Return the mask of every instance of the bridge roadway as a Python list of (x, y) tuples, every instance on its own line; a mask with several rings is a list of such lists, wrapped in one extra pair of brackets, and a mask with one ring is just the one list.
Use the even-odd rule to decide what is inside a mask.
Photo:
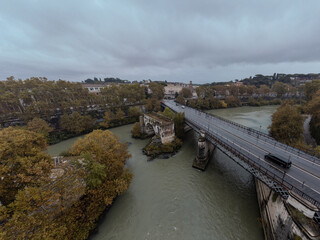
[[(218, 117), (188, 107), (184, 107), (172, 101), (164, 101), (164, 104), (176, 112), (184, 112), (185, 116), (185, 120), (191, 127), (204, 130), (210, 137), (210, 135), (217, 140), (214, 144), (231, 147), (237, 153), (250, 161), (249, 164), (259, 171), (266, 175), (279, 185), (290, 192), (292, 191), (299, 195), (311, 203), (320, 208), (320, 159), (288, 146), (277, 141), (267, 135), (257, 131)], [(291, 168), (285, 169), (264, 159), (264, 156), (269, 153), (275, 153), (281, 156), (285, 159), (290, 159), (292, 163)]]

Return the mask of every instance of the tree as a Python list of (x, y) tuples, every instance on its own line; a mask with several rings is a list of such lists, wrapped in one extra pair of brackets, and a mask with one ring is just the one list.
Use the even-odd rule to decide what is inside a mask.
[(272, 89), (275, 93), (276, 92), (278, 97), (282, 97), (286, 92), (287, 94), (287, 85), (281, 82), (275, 82), (275, 84), (273, 84)]
[(310, 83), (307, 83), (305, 86), (305, 94), (306, 98), (308, 101), (312, 99), (313, 95), (319, 90), (320, 90), (320, 80), (314, 80)]
[(228, 107), (237, 107), (241, 106), (241, 101), (237, 98), (233, 96), (230, 96), (226, 98), (226, 102)]
[(116, 114), (115, 118), (119, 121), (121, 122), (124, 118), (125, 116), (123, 111), (119, 108), (116, 113)]
[(164, 95), (164, 86), (161, 84), (155, 82), (151, 82), (149, 85), (149, 87), (152, 92), (152, 93), (151, 97), (155, 99), (159, 100), (163, 99)]
[(147, 112), (149, 112), (156, 111), (154, 112), (160, 111), (161, 108), (160, 101), (156, 99), (152, 98), (151, 99), (147, 99), (145, 107), (146, 107)]
[(99, 124), (101, 125), (101, 126), (105, 128), (109, 128), (111, 120), (114, 118), (114, 114), (109, 110), (107, 111), (106, 111), (103, 119), (105, 120)]
[(287, 144), (294, 144), (300, 140), (303, 132), (303, 119), (301, 115), (298, 111), (296, 107), (289, 101), (285, 101), (277, 110), (272, 116), (272, 123), (270, 127), (269, 126), (271, 136), (277, 140)]
[(174, 120), (175, 132), (176, 136), (179, 138), (183, 138), (184, 136), (184, 113), (176, 113), (173, 120)]
[(0, 130), (0, 175), (2, 178), (0, 182), (0, 200), (5, 206), (14, 200), (18, 190), (22, 190), (26, 187), (37, 186), (48, 181), (53, 162), (51, 157), (43, 151), (46, 146), (46, 140), (42, 135), (26, 130), (9, 127), (4, 129)]
[(27, 129), (34, 132), (42, 134), (45, 138), (48, 138), (49, 134), (49, 133), (53, 131), (53, 128), (50, 127), (48, 123), (44, 120), (36, 117), (31, 121), (29, 121), (27, 125)]
[(192, 96), (192, 91), (188, 88), (182, 88), (181, 92), (183, 97), (186, 98), (191, 98)]
[(129, 110), (129, 114), (128, 114), (130, 118), (136, 118), (140, 116), (140, 111), (139, 107), (130, 107)]
[(320, 143), (320, 90), (317, 91), (317, 92), (312, 95), (312, 99), (308, 101), (308, 102), (305, 108), (307, 113), (311, 114), (312, 115), (310, 123), (310, 126), (311, 134), (319, 145)]
[(185, 105), (185, 100), (182, 94), (183, 93), (179, 93), (179, 94), (175, 101), (178, 103), (183, 104), (181, 105)]
[[(106, 181), (111, 181), (115, 184), (116, 182), (121, 180), (124, 173), (125, 175), (129, 174), (126, 178), (131, 175), (124, 171), (124, 166), (127, 159), (132, 156), (128, 152), (126, 143), (120, 143), (118, 137), (108, 130), (104, 131), (100, 130), (95, 130), (87, 135), (82, 139), (80, 139), (72, 146), (71, 153), (75, 155), (80, 155), (84, 153), (88, 153), (92, 155), (97, 162), (104, 165), (107, 174), (105, 180)], [(116, 185), (113, 186), (114, 188), (121, 187)], [(115, 192), (122, 192), (120, 189)]]
[(162, 115), (163, 115), (171, 119), (173, 119), (175, 115), (175, 114), (170, 108), (166, 107), (165, 108), (163, 112), (162, 111)]
[(266, 85), (260, 85), (260, 88), (258, 89), (259, 93), (260, 94), (264, 96), (270, 93), (270, 88)]
[(141, 131), (139, 122), (136, 122), (133, 127), (131, 133), (132, 131), (132, 137), (136, 138), (140, 138), (141, 136)]
[(67, 130), (67, 131), (72, 133), (79, 134), (85, 131), (87, 131), (93, 128), (94, 123), (94, 119), (90, 116), (85, 116), (79, 115), (81, 114), (77, 112), (73, 112), (71, 115), (67, 115), (65, 114), (61, 117), (60, 122), (62, 129)]

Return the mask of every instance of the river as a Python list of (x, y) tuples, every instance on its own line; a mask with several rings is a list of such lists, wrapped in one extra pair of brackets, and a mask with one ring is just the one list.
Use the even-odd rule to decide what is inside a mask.
[[(173, 239), (177, 240), (206, 239), (228, 240), (232, 239), (263, 240), (263, 230), (259, 221), (260, 217), (254, 182), (251, 175), (218, 150), (215, 150), (208, 167), (204, 173), (191, 167), (196, 153), (196, 138), (193, 132), (189, 132), (180, 151), (174, 156), (168, 159), (156, 159), (147, 163), (147, 157), (143, 155), (141, 150), (149, 140), (142, 140), (132, 139), (130, 135), (131, 125), (121, 126), (110, 130), (120, 137), (121, 141), (129, 143), (129, 150), (132, 156), (126, 164), (134, 174), (134, 178), (128, 190), (116, 200), (114, 204), (108, 212), (101, 220), (96, 233), (90, 237), (94, 240), (110, 239), (131, 240), (140, 240), (149, 239), (156, 240)], [(277, 106), (265, 106), (261, 107), (246, 107), (227, 109), (213, 110), (209, 112), (267, 133), (267, 128), (271, 121), (271, 114), (276, 110)], [(70, 147), (77, 138), (73, 138), (49, 147), (48, 152), (52, 155), (57, 155)]]

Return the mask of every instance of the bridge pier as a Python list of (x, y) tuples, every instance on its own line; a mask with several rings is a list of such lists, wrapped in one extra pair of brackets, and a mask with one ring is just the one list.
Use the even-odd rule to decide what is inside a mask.
[(194, 160), (192, 167), (196, 168), (200, 170), (204, 171), (210, 159), (212, 153), (215, 148), (215, 146), (206, 140), (205, 133), (204, 131), (200, 131), (200, 134), (198, 139), (197, 154), (195, 159)]

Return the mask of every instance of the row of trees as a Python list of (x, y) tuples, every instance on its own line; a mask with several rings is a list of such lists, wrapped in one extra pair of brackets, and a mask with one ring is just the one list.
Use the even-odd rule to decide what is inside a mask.
[(61, 176), (51, 177), (54, 172), (53, 161), (44, 151), (46, 144), (45, 138), (40, 134), (24, 129), (10, 128), (0, 130), (0, 200), (2, 204), (0, 208), (0, 239), (86, 239), (102, 212), (112, 203), (114, 198), (127, 189), (132, 178), (132, 174), (125, 168), (125, 162), (130, 156), (125, 143), (120, 143), (118, 138), (109, 131), (96, 130), (89, 134), (83, 139), (78, 140), (73, 146), (70, 152), (72, 156), (65, 164), (60, 166), (64, 172)]
[(147, 104), (150, 109), (157, 107), (155, 101), (163, 98), (164, 92), (164, 86), (160, 84), (152, 82), (148, 85), (152, 92), (148, 94), (146, 86), (138, 84), (122, 84), (116, 85), (114, 84), (108, 85), (102, 90), (100, 95), (90, 94), (87, 89), (83, 88), (80, 83), (73, 83), (60, 80), (58, 81), (49, 81), (45, 78), (32, 78), (24, 80), (15, 80), (13, 76), (4, 81), (0, 81), (0, 117), (7, 119), (11, 117), (19, 118), (23, 118), (26, 122), (35, 117), (40, 117), (49, 120), (51, 116), (55, 115), (57, 111), (69, 114), (71, 109), (82, 113), (86, 112), (88, 106), (103, 109), (113, 107), (117, 108), (137, 104)]
[(263, 96), (269, 96), (269, 94), (274, 93), (280, 98), (284, 96), (294, 96), (296, 95), (301, 96), (304, 92), (304, 86), (295, 87), (290, 84), (288, 84), (276, 81), (271, 87), (264, 85), (260, 85), (258, 88), (254, 85), (243, 85), (245, 84), (237, 85), (233, 83), (222, 85), (206, 85), (200, 86), (196, 89), (198, 97), (205, 98), (213, 96), (224, 97), (229, 96), (240, 97)]

